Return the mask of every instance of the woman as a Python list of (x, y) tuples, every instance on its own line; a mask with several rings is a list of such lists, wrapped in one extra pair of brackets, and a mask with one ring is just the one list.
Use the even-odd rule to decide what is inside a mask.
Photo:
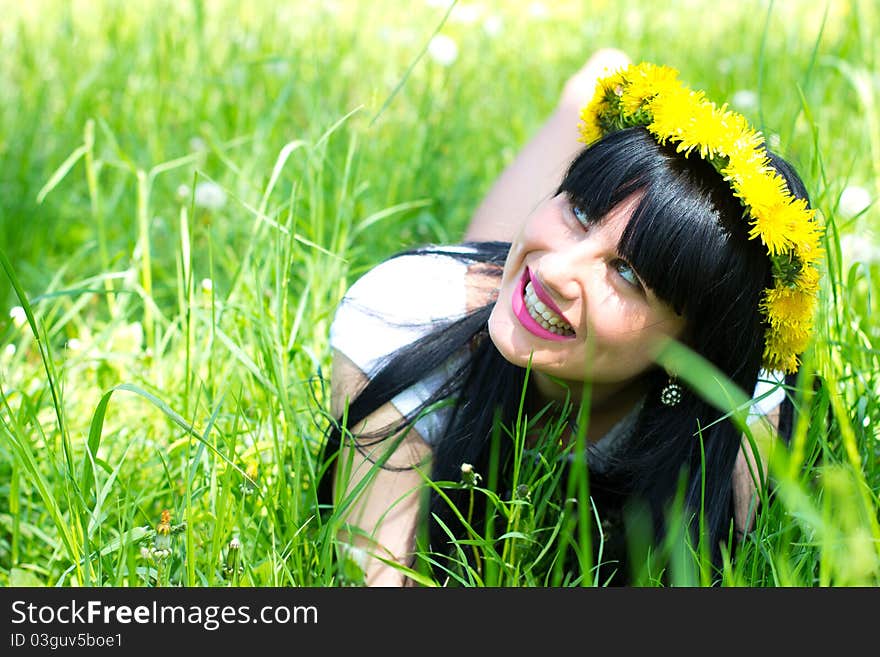
[[(732, 530), (747, 531), (754, 508), (751, 471), (762, 469), (743, 455), (741, 428), (657, 363), (658, 355), (672, 340), (688, 346), (755, 399), (748, 418), (769, 417), (785, 436), (791, 412), (780, 384), (783, 374), (796, 372), (798, 355), (806, 346), (817, 284), (818, 232), (803, 184), (789, 164), (769, 152), (740, 116), (719, 109), (680, 83), (672, 70), (645, 64), (634, 67), (617, 51), (599, 51), (567, 85), (558, 110), (499, 179), (475, 215), (461, 246), (423, 248), (392, 258), (367, 274), (348, 291), (331, 329), (333, 414), (328, 446), (337, 451), (335, 499), (345, 499), (348, 524), (341, 541), (362, 559), (368, 585), (402, 585), (408, 580), (399, 565), (410, 565), (415, 533), (426, 518), (431, 551), (448, 550), (450, 532), (464, 537), (459, 514), (473, 498), (466, 489), (442, 494), (434, 487), (427, 503), (422, 500), (427, 481), (454, 481), (488, 472), (492, 462), (510, 465), (515, 441), (498, 439), (499, 427), (512, 427), (522, 415), (536, 420), (527, 426), (526, 447), (548, 449), (541, 438), (551, 426), (563, 444), (586, 440), (587, 454), (567, 452), (568, 469), (589, 467), (589, 492), (605, 525), (615, 581), (627, 582), (625, 518), (628, 509), (645, 509), (657, 538), (665, 535), (668, 508), (678, 493), (716, 561)], [(582, 111), (578, 137), (577, 108), (593, 95)]]

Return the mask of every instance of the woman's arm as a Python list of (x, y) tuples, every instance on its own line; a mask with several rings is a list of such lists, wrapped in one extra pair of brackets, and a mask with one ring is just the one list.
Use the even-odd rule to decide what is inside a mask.
[[(430, 471), (430, 448), (415, 430), (409, 430), (396, 447), (399, 437), (393, 436), (373, 444), (362, 445), (357, 449), (344, 439), (337, 463), (334, 484), (334, 497), (338, 502), (345, 499), (366, 476), (371, 478), (345, 512), (346, 525), (339, 536), (349, 553), (364, 569), (368, 586), (403, 586), (408, 582), (405, 574), (380, 559), (408, 566), (414, 545), (414, 538), (421, 507), (421, 493), (424, 489), (425, 478)], [(331, 382), (331, 404), (334, 417), (341, 417), (348, 402), (366, 384), (366, 377), (352, 361), (338, 351), (334, 351)], [(355, 428), (356, 432), (368, 432), (402, 420), (402, 415), (390, 404), (385, 404)], [(376, 468), (374, 462), (382, 459), (389, 448), (393, 449), (385, 465), (392, 469)]]
[(741, 442), (741, 447), (733, 471), (733, 481), (734, 523), (738, 535), (742, 537), (753, 528), (761, 493), (768, 478), (767, 470), (769, 455), (777, 435), (779, 425), (780, 407), (776, 406), (766, 417), (766, 421), (752, 426), (757, 453), (745, 435)]
[(620, 50), (607, 48), (596, 51), (581, 69), (566, 82), (557, 109), (496, 180), (474, 214), (465, 233), (464, 240), (490, 240), (511, 241), (528, 215), (539, 202), (556, 191), (569, 164), (584, 145), (578, 141), (579, 111), (592, 97), (598, 78), (629, 64), (629, 57)]

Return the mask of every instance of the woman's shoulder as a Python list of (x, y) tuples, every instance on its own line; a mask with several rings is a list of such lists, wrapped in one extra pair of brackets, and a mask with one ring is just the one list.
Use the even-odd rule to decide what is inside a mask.
[(777, 371), (762, 369), (759, 374), (758, 380), (752, 396), (752, 404), (746, 422), (750, 424), (757, 419), (771, 415), (785, 399), (786, 395), (784, 373)]
[(356, 279), (344, 295), (339, 308), (356, 307), (361, 311), (376, 314), (388, 323), (431, 321), (462, 312), (464, 308), (464, 278), (468, 265), (469, 248), (457, 246), (427, 248), (398, 254), (374, 266)]
[[(445, 321), (454, 320), (464, 315), (470, 307), (469, 274), (474, 264), (483, 260), (479, 251), (465, 245), (429, 247), (394, 256), (371, 268), (351, 285), (337, 308), (330, 330), (330, 348), (346, 356), (368, 379), (381, 369), (390, 355), (425, 336)], [(444, 364), (394, 397), (391, 402), (401, 415), (408, 416), (418, 410), (443, 384), (460, 363), (461, 354), (457, 353)], [(438, 409), (419, 418), (413, 426), (429, 445), (442, 429), (448, 409)]]
[(368, 270), (349, 287), (337, 309), (330, 330), (330, 346), (346, 355), (367, 374), (378, 360), (426, 334), (438, 322), (459, 317), (467, 310), (467, 290), (465, 280), (473, 250), (466, 245), (428, 247), (393, 256)]

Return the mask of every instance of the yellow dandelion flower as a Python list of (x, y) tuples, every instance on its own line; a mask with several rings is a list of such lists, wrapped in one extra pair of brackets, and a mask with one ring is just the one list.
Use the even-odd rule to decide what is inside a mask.
[(789, 326), (771, 327), (768, 332), (766, 341), (766, 345), (770, 346), (775, 353), (782, 355), (802, 353), (808, 346), (812, 331), (809, 325), (800, 325), (798, 326)]
[(760, 132), (750, 127), (746, 119), (742, 115), (732, 111), (724, 111), (720, 120), (727, 129), (717, 136), (720, 150), (734, 162), (742, 163), (759, 161), (763, 163), (766, 159), (763, 149), (763, 137)]
[(597, 140), (602, 136), (602, 132), (595, 121), (584, 121), (580, 126), (580, 134), (579, 141), (586, 144), (590, 144)]
[(824, 256), (824, 250), (821, 246), (821, 238), (822, 232), (815, 220), (815, 211), (807, 207), (806, 202), (802, 199), (796, 199), (791, 205), (800, 210), (799, 216), (795, 217), (795, 220), (790, 228), (791, 234), (791, 239), (795, 246), (795, 254), (802, 263), (813, 265), (817, 264)]
[(256, 480), (259, 473), (259, 462), (255, 460), (251, 460), (248, 464), (245, 470), (246, 476), (252, 480)]
[(626, 85), (621, 96), (621, 105), (626, 115), (631, 115), (638, 111), (647, 101), (657, 95), (662, 95), (681, 87), (676, 70), (669, 67), (656, 65), (649, 63), (642, 63), (637, 66), (633, 66), (623, 72), (623, 76), (626, 80)]
[(611, 94), (621, 97), (624, 92), (624, 88), (626, 84), (626, 76), (625, 78), (626, 68), (613, 73), (601, 80), (597, 86), (597, 90), (604, 98)]
[(788, 223), (785, 213), (787, 205), (781, 203), (780, 205), (760, 213), (752, 213), (752, 226), (749, 232), (749, 239), (759, 237), (768, 250), (771, 256), (775, 256), (786, 251), (791, 247), (791, 243), (788, 232)]
[(685, 88), (680, 88), (662, 96), (656, 97), (650, 104), (650, 109), (653, 121), (646, 127), (658, 140), (663, 145), (667, 140), (680, 141), (692, 119), (693, 109), (700, 99), (700, 95)]
[(795, 373), (799, 365), (799, 360), (796, 354), (789, 352), (782, 353), (777, 350), (768, 342), (765, 346), (763, 357), (763, 364), (768, 370), (775, 371), (780, 371), (786, 373)]
[(599, 81), (594, 97), (581, 113), (581, 141), (591, 143), (608, 132), (633, 124), (644, 125), (660, 144), (670, 143), (687, 156), (696, 151), (716, 168), (744, 207), (744, 214), (749, 222), (749, 238), (760, 238), (773, 262), (775, 285), (766, 291), (759, 308), (769, 325), (765, 336), (764, 367), (789, 372), (797, 370), (798, 356), (809, 344), (819, 285), (819, 272), (816, 266), (824, 254), (820, 244), (821, 231), (814, 210), (809, 208), (806, 200), (794, 198), (783, 179), (771, 164), (760, 132), (751, 127), (743, 115), (708, 101), (702, 92), (692, 90), (679, 82), (677, 70), (642, 62)]
[(814, 295), (818, 292), (820, 276), (819, 270), (815, 267), (806, 264), (799, 273), (796, 280), (796, 285), (802, 290)]
[(739, 141), (741, 147), (727, 153), (728, 158), (726, 163), (718, 169), (725, 181), (729, 183), (736, 196), (742, 197), (741, 189), (744, 184), (748, 187), (748, 181), (757, 180), (756, 184), (761, 184), (758, 178), (775, 173), (771, 166), (765, 150), (760, 145), (750, 149), (744, 141)]
[(711, 159), (723, 151), (723, 136), (727, 130), (722, 119), (724, 113), (711, 102), (705, 101), (697, 104), (693, 107), (690, 119), (683, 127), (681, 133), (681, 141), (677, 150), (688, 154), (694, 149), (698, 150), (702, 159)]
[(802, 353), (807, 349), (811, 335), (811, 331), (803, 327), (787, 327), (783, 328), (771, 328), (768, 333), (766, 343), (772, 347), (774, 352), (782, 356), (790, 354), (796, 355)]
[(584, 143), (589, 144), (599, 139), (603, 134), (598, 122), (598, 117), (602, 108), (605, 103), (604, 95), (597, 91), (590, 103), (582, 109), (580, 116), (581, 122), (579, 126), (580, 134), (580, 141)]
[(782, 205), (788, 205), (791, 199), (784, 179), (774, 172), (769, 174), (758, 169), (741, 167), (735, 167), (731, 165), (724, 170), (725, 175), (730, 175), (734, 194), (750, 207), (754, 213), (765, 213)]
[(760, 305), (761, 310), (765, 312), (772, 326), (777, 327), (791, 327), (796, 328), (809, 325), (812, 319), (814, 296), (800, 289), (792, 289), (778, 285), (772, 289), (768, 289), (765, 293), (764, 298)]

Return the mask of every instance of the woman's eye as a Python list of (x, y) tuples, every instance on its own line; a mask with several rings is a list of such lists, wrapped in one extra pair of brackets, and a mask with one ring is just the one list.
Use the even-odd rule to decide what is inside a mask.
[(641, 290), (642, 286), (632, 267), (625, 261), (621, 259), (616, 259), (613, 264), (615, 269), (621, 277), (631, 285)]
[(587, 214), (580, 206), (576, 204), (572, 204), (572, 212), (579, 223), (585, 227), (589, 227)]

